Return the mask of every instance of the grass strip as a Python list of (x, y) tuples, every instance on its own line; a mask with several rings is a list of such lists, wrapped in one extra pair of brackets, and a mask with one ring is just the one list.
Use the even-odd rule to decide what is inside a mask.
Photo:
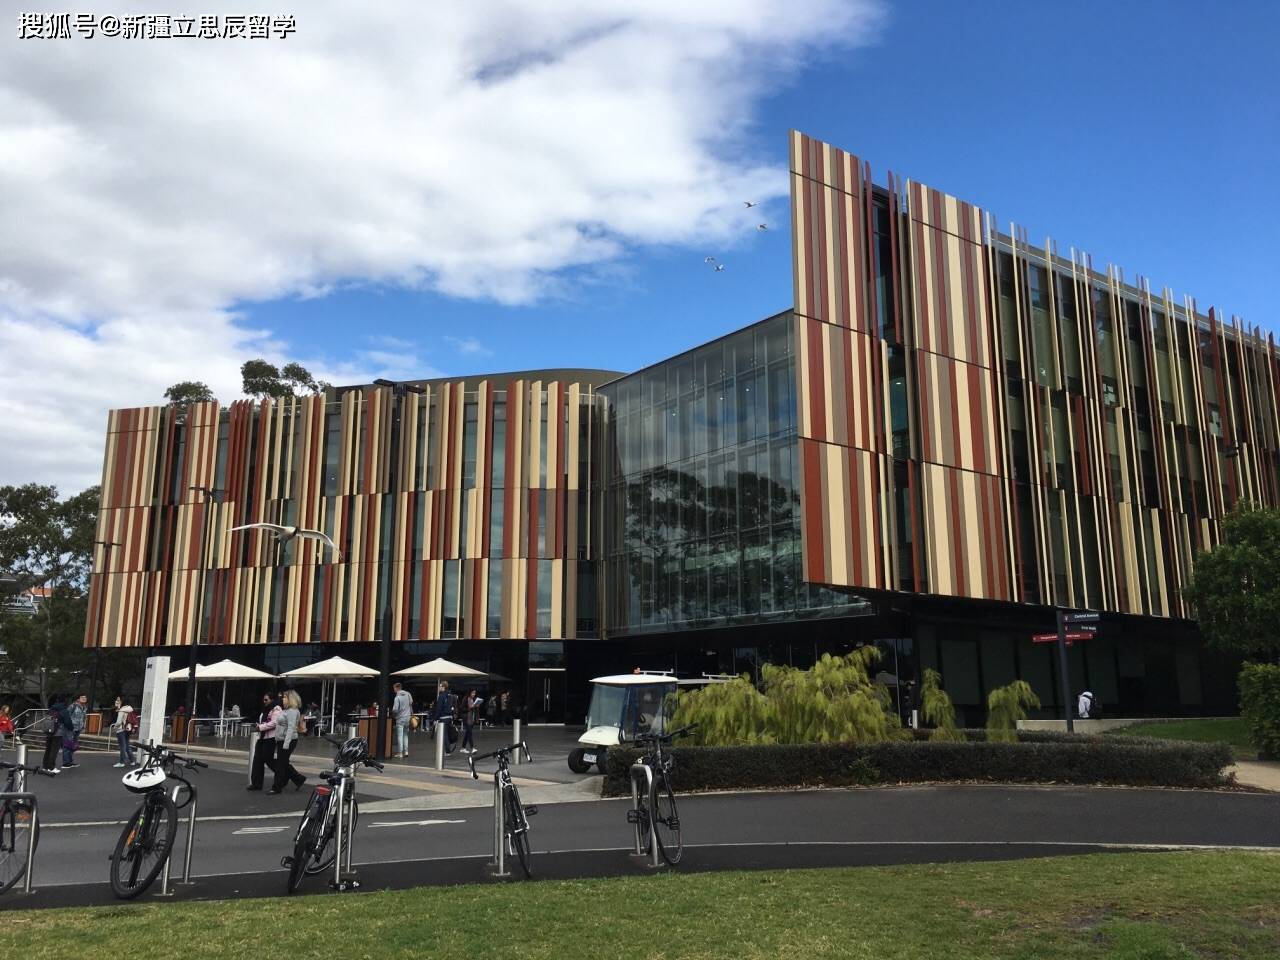
[(1161, 739), (1207, 743), (1224, 743), (1231, 747), (1235, 759), (1257, 760), (1258, 749), (1250, 744), (1247, 726), (1242, 718), (1208, 718), (1203, 719), (1192, 719), (1163, 723), (1144, 723), (1109, 731), (1107, 735), (1145, 737)]
[(421, 957), (598, 960), (605, 958), (930, 958), (1226, 957), (1274, 959), (1280, 952), (1280, 856), (1260, 853), (1180, 852), (1094, 855), (1001, 862), (683, 875), (675, 872), (633, 878), (477, 885), (349, 895), (319, 895), (285, 899), (6, 912), (0, 919), (2, 955), (30, 960), (78, 955), (207, 958), (263, 956), (369, 958)]

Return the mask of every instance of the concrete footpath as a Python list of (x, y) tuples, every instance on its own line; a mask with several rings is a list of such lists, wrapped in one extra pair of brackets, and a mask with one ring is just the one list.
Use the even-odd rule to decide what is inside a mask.
[(1227, 769), (1227, 774), (1235, 776), (1237, 782), (1241, 785), (1267, 791), (1280, 793), (1280, 762), (1268, 761), (1248, 761), (1240, 760)]

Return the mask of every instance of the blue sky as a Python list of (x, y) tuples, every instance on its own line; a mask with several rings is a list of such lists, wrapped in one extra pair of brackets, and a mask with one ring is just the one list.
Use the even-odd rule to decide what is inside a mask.
[[(637, 369), (791, 306), (786, 132), (794, 127), (868, 159), (879, 183), (888, 169), (964, 198), (1067, 248), (1073, 245), (1124, 270), (1275, 331), (1273, 264), (1280, 260), (1280, 198), (1274, 164), (1280, 142), (1280, 3), (955, 2), (855, 0), (656, 0), (621, 6), (590, 0), (493, 0), (465, 5), (382, 0), (352, 19), (349, 0), (309, 0), (292, 36), (265, 41), (24, 40), (0, 30), (0, 469), (0, 483), (42, 481), (77, 490), (99, 479), (107, 410), (162, 403), (167, 385), (203, 380), (225, 404), (240, 398), (240, 365), (249, 358), (302, 362), (321, 378), (340, 383), (567, 366)], [(203, 14), (243, 13), (235, 0), (207, 0)], [(84, 0), (87, 11), (119, 14), (113, 0)], [(163, 0), (137, 0), (139, 12), (172, 13)], [(27, 0), (27, 10), (64, 10), (57, 0)]]
[[(870, 162), (878, 183), (889, 169), (968, 199), (1027, 228), (1034, 243), (1052, 235), (1064, 252), (1072, 244), (1160, 287), (1165, 285), (1272, 330), (1277, 329), (1273, 264), (1280, 260), (1280, 199), (1275, 166), (1280, 146), (1280, 88), (1274, 63), (1280, 36), (1280, 3), (1073, 4), (917, 2), (890, 7), (878, 44), (821, 56), (761, 104), (744, 146), (759, 161), (785, 167), (787, 129), (794, 127), (850, 150)], [(650, 245), (626, 250), (605, 269), (568, 270), (556, 291), (532, 306), (512, 306), (400, 289), (361, 287), (310, 300), (289, 299), (246, 307), (249, 318), (293, 342), (315, 338), (340, 355), (353, 323), (414, 344), (420, 357), (447, 374), (564, 365), (635, 369), (791, 305), (788, 209), (781, 199), (763, 207), (767, 234), (745, 227), (737, 244)], [(461, 354), (444, 337), (475, 338), (488, 354)], [(702, 263), (705, 254), (725, 261), (726, 271), (714, 275)]]

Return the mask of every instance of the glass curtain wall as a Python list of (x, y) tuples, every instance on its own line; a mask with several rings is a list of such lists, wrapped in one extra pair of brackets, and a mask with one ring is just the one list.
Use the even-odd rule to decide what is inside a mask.
[(665, 631), (846, 612), (863, 605), (858, 595), (809, 585), (801, 581), (800, 504), (793, 318), (789, 311), (605, 386), (600, 391), (607, 399), (611, 441), (606, 461), (606, 628), (617, 633)]

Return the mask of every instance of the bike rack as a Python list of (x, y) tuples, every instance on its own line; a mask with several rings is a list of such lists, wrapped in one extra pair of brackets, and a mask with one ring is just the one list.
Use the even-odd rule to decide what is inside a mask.
[[(348, 799), (347, 790), (347, 783), (354, 785), (355, 773), (354, 768), (351, 777), (339, 781), (338, 812), (335, 835), (334, 877), (330, 884), (331, 889), (340, 892), (359, 889), (361, 883), (352, 868), (352, 839), (354, 831), (354, 802)], [(348, 823), (344, 833), (344, 819)]]
[[(26, 770), (19, 769), (16, 774), (15, 785), (19, 788), (13, 792), (0, 792), (0, 801), (9, 800), (18, 800), (31, 803), (32, 828), (28, 833), (28, 845), (26, 866), (24, 876), (23, 893), (28, 894), (33, 893), (32, 882), (35, 849), (35, 839), (38, 826), (38, 798), (32, 793), (26, 791)], [(20, 768), (26, 765), (27, 746), (18, 740), (15, 744), (15, 764)]]
[(510, 871), (506, 869), (505, 856), (505, 806), (503, 802), (505, 787), (501, 779), (500, 771), (494, 771), (494, 838), (493, 857), (488, 865), (493, 868), (490, 875), (496, 878), (505, 878), (510, 876)]
[[(632, 810), (629, 818), (634, 823), (635, 829), (633, 857), (644, 858), (651, 854), (651, 862), (645, 864), (654, 869), (660, 868), (662, 863), (654, 825), (652, 820), (656, 806), (653, 770), (648, 764), (638, 762), (631, 765), (630, 772), (632, 799)], [(639, 812), (640, 806), (639, 780), (642, 779), (636, 774), (642, 774), (645, 781), (646, 796), (649, 798), (648, 813), (650, 820), (649, 842), (650, 850), (643, 849), (641, 820)]]
[[(180, 884), (184, 886), (192, 886), (191, 873), (192, 856), (198, 807), (198, 793), (194, 784), (186, 783), (191, 792), (191, 797), (188, 807), (189, 811), (187, 816), (184, 857), (183, 874)], [(170, 866), (172, 862), (172, 849), (165, 862), (161, 877), (161, 889), (155, 896), (173, 896), (175, 891), (169, 889)], [(172, 799), (176, 803), (182, 785), (174, 785)]]

